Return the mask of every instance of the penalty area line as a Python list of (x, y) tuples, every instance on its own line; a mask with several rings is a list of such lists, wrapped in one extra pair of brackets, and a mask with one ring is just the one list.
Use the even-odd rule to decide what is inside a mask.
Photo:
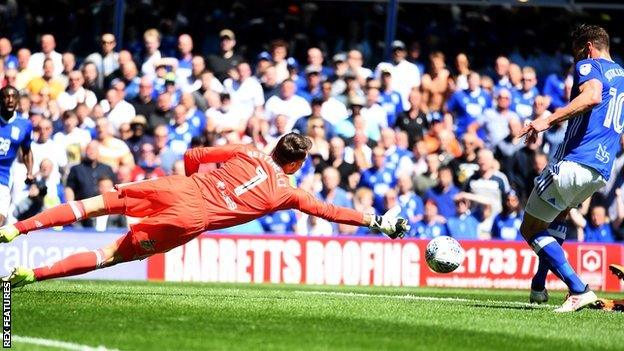
[(297, 290), (293, 292), (300, 294), (319, 295), (332, 296), (349, 297), (382, 298), (388, 299), (411, 300), (423, 301), (442, 302), (474, 303), (483, 303), (500, 305), (505, 306), (505, 305), (527, 307), (538, 309), (551, 309), (557, 306), (531, 304), (515, 301), (485, 300), (448, 297), (419, 296), (410, 294), (404, 295), (376, 294), (372, 294), (348, 292), (315, 291)]
[(78, 351), (120, 351), (117, 349), (111, 349), (104, 346), (91, 347), (91, 346), (56, 340), (50, 339), (31, 337), (26, 336), (12, 335), (12, 341), (17, 343), (24, 344), (28, 344), (40, 346), (51, 347), (65, 350)]

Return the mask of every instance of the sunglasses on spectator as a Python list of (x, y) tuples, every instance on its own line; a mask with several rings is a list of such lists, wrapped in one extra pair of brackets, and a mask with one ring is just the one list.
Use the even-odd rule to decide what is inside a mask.
[(312, 128), (315, 128), (324, 129), (324, 125), (313, 125)]

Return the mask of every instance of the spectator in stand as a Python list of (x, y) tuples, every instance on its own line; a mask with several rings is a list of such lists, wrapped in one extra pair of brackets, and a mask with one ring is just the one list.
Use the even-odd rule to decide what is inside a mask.
[(429, 125), (426, 114), (421, 110), (422, 95), (419, 88), (413, 88), (410, 93), (408, 98), (410, 105), (410, 109), (399, 114), (396, 121), (395, 127), (406, 132), (409, 137), (409, 146), (411, 150), (415, 146), (416, 142), (422, 140), (424, 131)]
[(276, 69), (277, 81), (281, 83), (288, 78), (290, 74), (288, 68), (288, 64), (287, 60), (288, 56), (288, 43), (282, 39), (278, 39), (270, 42), (270, 52), (274, 65)]
[[(369, 188), (365, 187), (360, 187), (355, 190), (353, 197), (353, 208), (357, 211), (363, 213), (376, 213), (376, 209), (373, 207), (374, 199), (374, 195), (373, 191)], [(373, 234), (370, 228), (364, 227), (357, 227), (355, 233), (357, 235), (368, 235)]]
[[(360, 130), (356, 130), (354, 137), (345, 149), (345, 159), (346, 161), (354, 164), (359, 171), (361, 171), (370, 168), (371, 164), (372, 156), (372, 150), (368, 143), (368, 138), (365, 133), (361, 128)], [(362, 118), (358, 116), (358, 120)]]
[(374, 206), (378, 213), (383, 213), (384, 205), (384, 195), (387, 190), (396, 186), (397, 180), (393, 170), (387, 167), (385, 159), (386, 159), (384, 147), (378, 146), (373, 149), (372, 157), (373, 161), (372, 167), (363, 171), (361, 177), (358, 187), (366, 187), (372, 190), (375, 196), (374, 201)]
[(458, 240), (479, 240), (479, 234), (478, 230), (479, 222), (477, 218), (473, 216), (470, 209), (471, 205), (470, 201), (462, 197), (460, 193), (454, 198), (456, 214), (457, 215), (447, 218), (447, 227), (449, 235)]
[[(349, 196), (345, 190), (339, 187), (341, 179), (339, 171), (333, 167), (326, 167), (322, 173), (322, 190), (315, 195), (319, 198), (324, 201), (335, 205), (350, 208), (354, 208)], [(333, 233), (341, 233), (345, 232), (342, 225), (332, 223)]]
[(200, 136), (200, 131), (191, 125), (187, 120), (187, 108), (183, 105), (177, 105), (173, 111), (173, 119), (169, 127), (169, 146), (175, 154), (176, 153), (181, 159), (186, 150), (189, 148), (192, 138)]
[(295, 228), (297, 224), (297, 219), (296, 212), (291, 209), (288, 210), (276, 211), (259, 218), (258, 220), (263, 229), (265, 234), (289, 234), (295, 232)]
[(308, 66), (305, 70), (306, 83), (304, 89), (297, 89), (296, 95), (303, 97), (306, 101), (311, 102), (315, 98), (322, 96), (321, 89), (321, 71), (315, 66)]
[(464, 90), (469, 89), (468, 80), (469, 76), (472, 72), (470, 69), (470, 63), (468, 58), (466, 54), (462, 52), (457, 55), (455, 59), (455, 78), (454, 76), (455, 84), (455, 90)]
[(135, 161), (139, 159), (142, 145), (147, 143), (152, 144), (154, 139), (145, 134), (147, 126), (147, 119), (142, 115), (136, 115), (132, 120), (129, 125), (131, 132), (131, 136), (127, 139), (125, 141), (129, 148), (132, 154)]
[(566, 79), (570, 76), (571, 68), (575, 65), (571, 56), (564, 56), (561, 61), (559, 72), (552, 73), (546, 78), (543, 89), (543, 94), (550, 98), (550, 104), (549, 108), (553, 111), (566, 105), (568, 101), (568, 97), (566, 93), (565, 84)]
[(181, 34), (178, 38), (178, 43), (177, 64), (176, 75), (179, 82), (185, 83), (189, 83), (189, 78), (192, 74), (193, 42), (192, 37), (188, 34)]
[[(549, 155), (549, 159), (553, 159), (559, 147), (564, 142), (565, 134), (567, 129), (568, 121), (564, 121), (551, 127), (551, 128), (544, 132), (543, 136), (544, 140), (544, 151)], [(539, 95), (535, 98), (534, 105), (534, 110), (533, 119), (546, 118), (552, 114), (548, 109), (550, 102), (548, 97)]]
[(168, 135), (169, 133), (168, 126), (164, 125), (158, 125), (154, 130), (154, 144), (156, 153), (158, 158), (158, 162), (163, 170), (168, 174), (170, 174), (172, 170), (175, 161), (179, 159), (178, 155), (168, 146)]
[(527, 66), (522, 69), (522, 89), (518, 90), (516, 89), (512, 90), (512, 94), (514, 110), (523, 122), (533, 116), (533, 108), (535, 99), (539, 94), (537, 87), (537, 78), (535, 70), (533, 67)]
[(409, 221), (410, 225), (413, 225), (422, 218), (422, 216), (424, 209), (424, 204), (422, 198), (413, 191), (413, 183), (411, 177), (406, 174), (398, 176), (397, 187), (397, 197), (398, 205), (402, 208), (401, 216)]
[(204, 112), (198, 109), (192, 94), (190, 93), (183, 93), (181, 96), (180, 102), (187, 110), (187, 119), (192, 126), (193, 127), (200, 131), (204, 131), (206, 124), (206, 117)]
[[(154, 78), (155, 76), (155, 63), (159, 61), (162, 57), (160, 50), (159, 50), (161, 42), (161, 33), (156, 29), (152, 28), (145, 31), (143, 36), (144, 44), (144, 50), (142, 59), (141, 71), (142, 75)], [(124, 65), (120, 63), (120, 68)]]
[(265, 114), (267, 119), (271, 122), (273, 122), (276, 116), (280, 114), (287, 116), (288, 118), (286, 130), (291, 130), (298, 118), (312, 114), (311, 108), (308, 102), (302, 97), (295, 95), (296, 88), (295, 84), (292, 80), (288, 79), (281, 83), (280, 95), (271, 97), (265, 104)]
[(511, 89), (512, 85), (509, 79), (509, 74), (510, 64), (511, 64), (508, 58), (504, 56), (500, 56), (496, 58), (494, 70), (496, 74), (493, 78), (494, 82), (494, 89), (497, 90), (503, 88)]
[[(359, 84), (364, 85), (367, 79), (371, 78), (373, 76), (373, 72), (369, 69), (363, 66), (363, 57), (362, 53), (358, 50), (352, 48), (347, 54), (346, 62), (348, 67), (348, 71), (352, 74)], [(338, 62), (340, 61), (334, 60)]]
[(60, 80), (56, 79), (54, 73), (55, 69), (53, 59), (45, 58), (42, 65), (43, 69), (43, 73), (42, 76), (34, 78), (27, 84), (26, 89), (30, 94), (40, 94), (51, 97), (49, 99), (55, 100), (64, 91), (65, 87)]
[(381, 132), (380, 144), (385, 148), (386, 161), (387, 167), (394, 170), (395, 174), (409, 174), (413, 168), (413, 164), (411, 160), (411, 153), (406, 149), (401, 148), (397, 144), (397, 134), (393, 128), (383, 128)]
[[(511, 118), (508, 122), (509, 134), (497, 144), (494, 150), (495, 158), (500, 162), (500, 169), (503, 173), (511, 175), (515, 163), (516, 155), (519, 151), (525, 147), (525, 143), (521, 138), (517, 138), (522, 128), (520, 120)], [(510, 181), (514, 184), (512, 177), (510, 177)], [(522, 190), (517, 192), (522, 194)]]
[(245, 114), (240, 117), (247, 120), (247, 119), (254, 114), (262, 112), (262, 107), (265, 102), (264, 97), (264, 93), (260, 84), (252, 75), (251, 67), (247, 62), (241, 61), (236, 65), (237, 79), (229, 78), (224, 81), (224, 85), (225, 91), (229, 94), (233, 104), (241, 108), (240, 114), (241, 113)]
[(465, 191), (471, 193), (488, 197), (492, 202), (492, 212), (495, 215), (501, 212), (502, 208), (503, 195), (510, 191), (509, 181), (506, 176), (495, 168), (495, 159), (492, 151), (488, 149), (482, 149), (478, 151), (477, 161), (479, 165), (479, 170), (472, 175), (465, 184)]
[(366, 90), (366, 101), (360, 112), (366, 124), (367, 135), (371, 139), (377, 142), (380, 138), (380, 132), (382, 128), (388, 127), (387, 114), (383, 107), (379, 104), (380, 96), (379, 85), (369, 84)]
[(412, 226), (408, 236), (423, 239), (431, 239), (440, 236), (447, 236), (449, 235), (444, 218), (438, 214), (438, 207), (435, 201), (429, 199), (425, 201), (423, 218)]
[(461, 187), (463, 187), (465, 183), (479, 168), (477, 160), (477, 151), (484, 145), (475, 133), (465, 133), (462, 138), (462, 155), (450, 161), (449, 165), (453, 172), (454, 183)]
[(525, 145), (524, 145), (514, 154), (510, 161), (512, 165), (508, 171), (509, 179), (521, 198), (523, 199), (527, 199), (534, 185), (534, 179), (541, 173), (541, 169), (537, 170), (534, 166), (536, 165), (536, 158), (540, 157), (544, 157), (540, 147), (541, 143), (539, 137), (537, 142)]
[(43, 118), (34, 129), (36, 137), (31, 144), (31, 148), (33, 155), (33, 173), (37, 173), (39, 171), (38, 167), (44, 159), (48, 159), (52, 162), (53, 166), (52, 172), (50, 176), (53, 181), (59, 181), (64, 173), (68, 162), (67, 158), (67, 154), (62, 144), (56, 142), (51, 138), (53, 131), (52, 122), (48, 119)]
[(512, 63), (509, 67), (509, 81), (511, 86), (510, 91), (518, 90), (522, 90), (522, 70), (518, 64)]
[(169, 123), (173, 116), (171, 97), (170, 93), (166, 92), (158, 96), (157, 103), (157, 107), (155, 111), (148, 116), (148, 127), (147, 134), (150, 135), (154, 133), (156, 127), (160, 125), (168, 126)]
[(49, 58), (52, 62), (52, 70), (50, 73), (50, 77), (56, 77), (60, 75), (63, 70), (62, 55), (55, 51), (56, 43), (54, 36), (51, 34), (42, 34), (40, 39), (41, 51), (36, 53), (31, 56), (28, 62), (28, 69), (32, 70), (37, 76), (42, 76), (44, 73), (44, 61)]
[(65, 150), (69, 164), (76, 164), (80, 162), (81, 156), (87, 145), (91, 140), (91, 136), (88, 131), (78, 127), (78, 118), (76, 114), (73, 110), (68, 110), (63, 112), (62, 116), (63, 124), (63, 130), (54, 134), (53, 139), (54, 143)]
[(139, 156), (137, 159), (136, 165), (131, 173), (132, 181), (140, 181), (150, 179), (155, 179), (166, 175), (164, 171), (160, 168), (157, 162), (158, 161), (155, 153), (155, 149), (153, 145), (149, 143), (145, 143), (141, 145), (140, 150)]
[(134, 108), (137, 115), (149, 116), (152, 113), (156, 111), (157, 105), (155, 99), (155, 94), (152, 81), (149, 77), (143, 77), (140, 79), (138, 95), (132, 99), (128, 99)]
[(309, 155), (319, 155), (324, 161), (328, 160), (329, 156), (329, 145), (328, 138), (326, 134), (325, 125), (326, 122), (319, 116), (312, 116), (312, 117), (308, 119), (307, 124), (307, 136), (311, 139), (313, 143), (312, 147), (309, 151)]
[(330, 154), (327, 165), (337, 169), (340, 175), (340, 181), (339, 185), (342, 189), (350, 191), (354, 190), (356, 184), (351, 185), (350, 178), (356, 173), (356, 169), (354, 165), (344, 160), (345, 146), (344, 140), (338, 137), (333, 137), (330, 141)]
[(2, 61), (3, 65), (5, 71), (12, 69), (18, 69), (18, 61), (17, 57), (11, 54), (12, 50), (12, 45), (10, 40), (5, 37), (0, 37), (0, 61)]
[(81, 71), (76, 70), (69, 73), (69, 83), (67, 89), (59, 95), (57, 102), (61, 110), (71, 110), (75, 108), (78, 103), (84, 103), (88, 108), (93, 108), (97, 102), (97, 98), (93, 92), (84, 88), (83, 86), (84, 82), (84, 78)]
[(513, 240), (522, 240), (523, 238), (520, 232), (520, 226), (522, 222), (523, 212), (517, 195), (515, 191), (511, 189), (504, 197), (504, 201), (502, 209), (502, 212), (495, 216), (491, 232), (492, 239)]
[(185, 176), (185, 170), (184, 161), (182, 160), (176, 160), (173, 165), (171, 173), (171, 175), (180, 175)]
[(123, 99), (123, 95), (116, 89), (108, 89), (106, 96), (106, 100), (101, 101), (101, 104), (109, 121), (110, 131), (115, 137), (119, 136), (119, 127), (124, 123), (130, 123), (136, 114), (134, 107), (129, 103)]
[[(431, 200), (435, 202), (437, 207), (437, 211), (445, 218), (449, 218), (456, 215), (454, 202), (455, 196), (459, 193), (459, 189), (454, 185), (452, 171), (448, 166), (442, 166), (437, 169), (437, 185), (427, 190), (424, 194), (423, 198), (426, 200)], [(435, 155), (431, 155), (427, 158), (434, 157), (438, 157)]]
[(97, 185), (97, 180), (103, 177), (109, 177), (115, 180), (115, 176), (111, 167), (98, 161), (99, 155), (99, 142), (94, 140), (88, 144), (81, 162), (70, 169), (65, 189), (65, 197), (67, 201), (71, 201), (80, 200), (94, 196), (98, 194)]
[(91, 62), (87, 62), (83, 64), (81, 71), (83, 75), (84, 81), (83, 87), (88, 90), (93, 92), (98, 100), (98, 101), (104, 98), (103, 82), (101, 85), (98, 81), (101, 75), (98, 73), (97, 68), (95, 64)]
[[(100, 216), (93, 218), (94, 225), (94, 229), (99, 232), (103, 232), (109, 229), (126, 228), (128, 227), (127, 216), (118, 214), (114, 214), (112, 215), (108, 215)], [(115, 191), (114, 186), (114, 181), (112, 177), (100, 177), (97, 182), (98, 192), (101, 196), (108, 192)]]
[(272, 63), (265, 68), (263, 74), (260, 79), (261, 85), (262, 86), (264, 99), (265, 101), (274, 96), (279, 94), (279, 84), (277, 80), (277, 76), (275, 67)]
[(511, 102), (512, 96), (511, 91), (505, 88), (500, 88), (495, 97), (497, 102), (496, 107), (485, 110), (478, 122), (485, 135), (484, 141), (488, 147), (492, 149), (494, 148), (509, 135), (509, 121), (511, 120), (522, 121), (516, 113), (511, 110)]
[(35, 178), (33, 183), (26, 186), (27, 193), (24, 199), (20, 201), (16, 201), (15, 208), (12, 215), (18, 220), (22, 220), (38, 213), (44, 210), (58, 205), (65, 201), (63, 191), (63, 187), (60, 183), (59, 179), (53, 180), (50, 176), (53, 169), (53, 163), (48, 159), (43, 159), (38, 167), (40, 171), (35, 174)]
[(438, 171), (440, 167), (440, 158), (438, 154), (434, 153), (428, 153), (424, 152), (425, 167), (425, 171), (421, 173), (415, 172), (413, 177), (414, 189), (418, 194), (423, 195), (431, 188), (437, 185), (439, 181), (439, 176)]
[(624, 205), (622, 202), (622, 190), (617, 188), (615, 197), (616, 209), (616, 218), (610, 223), (605, 206), (599, 204), (591, 207), (589, 211), (589, 220), (585, 219), (576, 208), (570, 209), (570, 216), (577, 229), (578, 242), (611, 243), (616, 241), (615, 231), (621, 226), (624, 219)]
[(333, 69), (327, 66), (323, 65), (324, 61), (324, 57), (323, 53), (320, 48), (316, 47), (312, 47), (307, 50), (307, 57), (308, 67), (312, 67), (320, 73), (320, 77), (322, 81), (329, 79), (333, 74)]
[(241, 133), (245, 130), (248, 121), (247, 110), (241, 106), (233, 103), (229, 94), (224, 93), (220, 95), (220, 101), (219, 105), (212, 107), (206, 111), (206, 117), (216, 133), (223, 133), (223, 134), (232, 132)]
[(261, 80), (261, 79), (264, 75), (266, 71), (266, 69), (273, 65), (272, 60), (270, 53), (267, 52), (269, 51), (261, 51), (256, 57), (256, 65), (254, 71), (254, 75), (256, 79)]
[(204, 70), (200, 75), (200, 84), (198, 89), (192, 91), (193, 97), (198, 108), (203, 111), (207, 110), (210, 107), (209, 100), (213, 97), (217, 96), (226, 90), (218, 79), (214, 77), (213, 73), (208, 70)]
[[(388, 69), (384, 69), (381, 71), (380, 94), (380, 104), (385, 110), (387, 114), (387, 126), (394, 126), (397, 122), (398, 117), (403, 113), (403, 104), (401, 100), (401, 95), (397, 91), (393, 90), (391, 73)], [(410, 94), (408, 97), (408, 101), (412, 93), (410, 90)]]
[(97, 78), (98, 86), (103, 87), (105, 77), (109, 75), (119, 68), (119, 55), (115, 50), (116, 44), (116, 40), (114, 35), (110, 33), (104, 33), (101, 37), (100, 45), (101, 45), (99, 52), (95, 52), (89, 55), (85, 58), (85, 62), (90, 62), (94, 64), (99, 74)]
[(76, 66), (76, 59), (74, 54), (70, 52), (66, 52), (62, 54), (62, 58), (63, 70), (61, 74), (58, 78), (63, 84), (66, 87), (69, 81), (69, 74), (75, 70)]
[(18, 72), (16, 78), (15, 87), (19, 90), (23, 90), (31, 80), (38, 76), (37, 74), (37, 70), (33, 70), (32, 68), (29, 68), (29, 62), (31, 55), (30, 49), (25, 48), (20, 48), (17, 53), (18, 67)]
[(98, 118), (96, 122), (96, 137), (99, 142), (98, 145), (98, 161), (108, 165), (115, 171), (122, 165), (134, 166), (134, 159), (128, 147), (124, 141), (116, 138), (111, 134), (110, 124), (107, 118)]
[(480, 74), (473, 72), (468, 75), (467, 82), (468, 88), (465, 90), (459, 90), (452, 94), (446, 105), (446, 110), (453, 114), (455, 121), (456, 128), (455, 132), (460, 139), (466, 132), (474, 132), (478, 127), (478, 121), (484, 110), (492, 107), (492, 97), (480, 87)]
[(321, 119), (320, 122), (323, 123), (323, 127), (327, 140), (335, 136), (333, 125), (326, 120), (322, 118), (322, 106), (323, 102), (320, 98), (316, 98), (311, 101), (311, 113), (309, 116), (305, 116), (298, 119), (293, 126), (292, 131), (295, 131), (301, 134), (308, 134), (308, 121), (312, 118), (317, 117)]
[(321, 85), (321, 96), (322, 100), (321, 115), (326, 121), (334, 125), (346, 119), (349, 115), (345, 105), (341, 102), (331, 95), (332, 89), (332, 83), (328, 81), (324, 81)]
[(394, 89), (401, 95), (404, 110), (408, 110), (410, 108), (408, 96), (413, 87), (419, 87), (421, 83), (421, 74), (416, 66), (405, 59), (406, 57), (406, 48), (404, 43), (399, 40), (392, 41), (392, 63), (381, 62), (377, 67), (375, 77), (381, 77), (381, 71), (385, 68), (389, 70), (393, 78)]
[(236, 67), (243, 59), (240, 55), (236, 54), (234, 50), (236, 45), (236, 40), (234, 32), (229, 29), (224, 29), (219, 32), (220, 44), (220, 53), (208, 56), (207, 65), (209, 68), (220, 81), (224, 81), (228, 76), (228, 71)]
[[(92, 139), (96, 136), (95, 128), (95, 123), (89, 115), (92, 111), (85, 104), (79, 103), (74, 110), (78, 119), (78, 128), (88, 131)], [(97, 103), (95, 107), (98, 107)]]
[(443, 53), (439, 51), (435, 51), (429, 55), (430, 65), (430, 70), (422, 76), (422, 89), (433, 96), (440, 95), (443, 99), (446, 97), (449, 86), (450, 71), (446, 68), (445, 57)]

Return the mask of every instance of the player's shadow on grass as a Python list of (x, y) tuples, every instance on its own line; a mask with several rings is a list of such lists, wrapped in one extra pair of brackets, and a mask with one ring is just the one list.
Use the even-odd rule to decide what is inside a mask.
[(542, 307), (523, 306), (501, 305), (497, 305), (477, 304), (472, 304), (471, 307), (483, 308), (494, 309), (505, 309), (524, 310), (528, 310), (537, 311), (546, 309), (548, 308)]

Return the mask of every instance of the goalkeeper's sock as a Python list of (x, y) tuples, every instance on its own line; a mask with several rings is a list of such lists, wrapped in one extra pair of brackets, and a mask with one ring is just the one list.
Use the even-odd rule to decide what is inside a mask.
[[(550, 265), (547, 260), (539, 259), (539, 262), (537, 271), (532, 279), (531, 286), (532, 291), (543, 291), (545, 288), (546, 279), (548, 272), (550, 269)], [(552, 222), (548, 229), (548, 233), (556, 239), (559, 245), (562, 245), (567, 234), (567, 225), (563, 222)]]
[(586, 290), (586, 286), (580, 279), (566, 259), (565, 254), (561, 246), (554, 237), (549, 234), (548, 231), (543, 231), (534, 236), (529, 242), (540, 259), (549, 263), (551, 269), (557, 276), (561, 278), (568, 287), (571, 293), (574, 294), (582, 293)]
[(42, 212), (25, 220), (15, 223), (15, 227), (19, 230), (20, 234), (27, 234), (29, 231), (57, 226), (65, 226), (80, 220), (86, 217), (86, 212), (81, 201), (72, 201), (65, 204), (60, 205)]
[(61, 277), (72, 276), (86, 273), (101, 267), (104, 260), (104, 252), (100, 249), (91, 251), (76, 253), (65, 258), (49, 266), (40, 267), (33, 270), (36, 280), (39, 281)]

